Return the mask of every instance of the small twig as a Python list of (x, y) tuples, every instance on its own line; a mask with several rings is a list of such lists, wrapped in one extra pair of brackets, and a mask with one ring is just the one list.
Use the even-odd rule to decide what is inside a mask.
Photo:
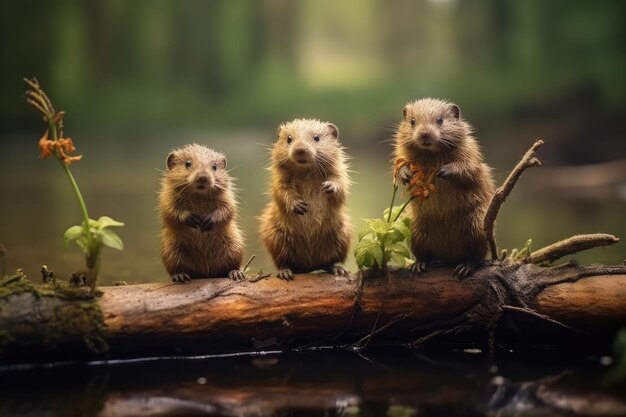
[(609, 246), (619, 242), (619, 238), (613, 235), (599, 233), (595, 234), (577, 235), (560, 241), (533, 252), (527, 258), (525, 262), (539, 264), (543, 262), (552, 262), (560, 258), (589, 249), (597, 247)]
[(579, 266), (575, 259), (570, 259), (570, 260), (564, 263), (557, 265), (549, 267), (548, 269), (553, 271), (558, 270), (570, 268)]
[(504, 305), (500, 307), (504, 310), (513, 311), (529, 315), (536, 318), (543, 320), (575, 332), (579, 332), (579, 330), (575, 329), (549, 317), (543, 314), (537, 312), (529, 308), (512, 306), (510, 305)]
[(271, 273), (265, 274), (264, 275), (261, 271), (254, 276), (246, 280), (249, 282), (254, 283), (271, 276)]
[[(366, 347), (372, 337), (380, 333), (386, 329), (399, 321), (400, 321), (410, 316), (406, 313), (395, 316), (389, 322), (379, 328), (372, 331), (367, 335), (360, 339), (360, 340), (353, 344), (353, 346), (360, 346), (364, 341)], [(377, 316), (377, 322), (379, 317)]]
[(21, 280), (22, 276), (20, 275), (14, 275), (1, 282), (0, 281), (0, 286), (5, 286), (17, 281)]
[(26, 278), (26, 276), (21, 269), (18, 269), (14, 275), (10, 276), (0, 283), (0, 286), (5, 286), (17, 281), (19, 281), (23, 278)]
[(442, 329), (436, 330), (428, 334), (409, 343), (409, 347), (415, 348), (420, 346), (430, 340), (439, 336), (442, 336), (450, 334), (454, 334), (462, 332), (468, 330), (470, 327), (467, 325), (462, 324), (449, 329)]
[(514, 187), (524, 171), (528, 168), (541, 165), (541, 162), (535, 156), (536, 150), (544, 143), (542, 139), (538, 139), (534, 143), (504, 181), (503, 185), (496, 190), (491, 200), (484, 219), (484, 229), (486, 233), (486, 237), (490, 247), (491, 259), (498, 260), (497, 247), (494, 235), (494, 224), (500, 208)]
[(249, 259), (242, 270), (242, 272), (244, 272), (245, 273), (251, 263), (255, 258), (255, 254), (253, 254)]
[(382, 369), (387, 372), (391, 373), (393, 372), (390, 368), (375, 361), (369, 358), (363, 354), (361, 350), (354, 350), (354, 351), (358, 356), (372, 365), (373, 365)]

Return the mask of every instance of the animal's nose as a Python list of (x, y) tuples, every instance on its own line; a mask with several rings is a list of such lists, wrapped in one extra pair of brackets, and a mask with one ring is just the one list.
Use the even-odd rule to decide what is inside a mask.
[(298, 148), (294, 149), (295, 154), (298, 155), (304, 155), (306, 153), (306, 149), (302, 148)]
[(431, 133), (429, 132), (424, 132), (420, 133), (420, 138), (423, 139), (430, 139), (431, 137)]
[(208, 176), (204, 175), (200, 175), (199, 177), (198, 175), (197, 181), (201, 183), (205, 183), (208, 182)]

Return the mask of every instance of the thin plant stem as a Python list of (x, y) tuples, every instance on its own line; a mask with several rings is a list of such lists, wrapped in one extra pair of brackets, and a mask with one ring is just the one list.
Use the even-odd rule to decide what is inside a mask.
[(398, 185), (394, 184), (393, 186), (393, 190), (391, 202), (389, 209), (388, 217), (387, 219), (387, 223), (389, 223), (391, 219), (392, 211), (394, 204), (397, 191), (398, 187)]
[(92, 237), (89, 226), (89, 217), (86, 205), (76, 182), (69, 168), (63, 161), (59, 160), (71, 184), (79, 204), (80, 208), (83, 218), (83, 228), (85, 232), (86, 236), (88, 236), (89, 241), (92, 241)]
[(404, 210), (407, 206), (415, 197), (412, 196), (412, 197), (405, 202), (401, 207), (397, 215), (394, 220), (394, 222), (398, 220), (398, 219), (401, 215)]
[[(83, 229), (90, 243), (92, 242), (92, 237), (89, 226), (89, 217), (86, 205), (78, 186), (74, 178), (68, 165), (64, 163), (58, 156), (57, 159), (61, 165), (67, 176), (74, 191), (76, 197), (78, 201), (83, 218)], [(47, 116), (51, 140), (55, 141), (58, 139), (57, 132), (57, 128), (53, 116)]]

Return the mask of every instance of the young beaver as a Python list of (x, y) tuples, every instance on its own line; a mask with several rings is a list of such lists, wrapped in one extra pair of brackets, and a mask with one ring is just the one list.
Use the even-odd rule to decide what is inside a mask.
[[(423, 166), (426, 173), (436, 171), (436, 191), (423, 201), (415, 199), (411, 202), (409, 214), (412, 220), (411, 249), (417, 260), (410, 268), (415, 274), (425, 271), (428, 262), (436, 260), (457, 264), (454, 274), (460, 278), (470, 275), (483, 260), (488, 248), (482, 221), (494, 191), (494, 183), (490, 169), (483, 161), (483, 156), (476, 140), (471, 134), (472, 127), (461, 118), (459, 106), (443, 100), (427, 98), (408, 103), (403, 110), (403, 118), (395, 135), (394, 159), (403, 158)], [(406, 184), (413, 176), (408, 168), (404, 166), (397, 176)]]
[(228, 276), (232, 279), (239, 280), (245, 277), (240, 269), (243, 253), (243, 240), (242, 235), (236, 223), (237, 207), (230, 176), (226, 170), (226, 159), (223, 154), (195, 143), (172, 151), (167, 158), (167, 169), (164, 173), (159, 199), (159, 212), (162, 224), (161, 229), (161, 253), (163, 264), (174, 282), (188, 282), (192, 278)]
[(277, 140), (271, 152), (271, 181), (270, 188), (271, 200), (260, 218), (260, 234), (278, 269), (278, 277), (285, 280), (293, 280), (293, 273), (309, 272), (318, 269), (324, 269), (337, 275), (349, 275), (342, 265), (346, 258), (350, 243), (352, 228), (345, 206), (346, 197), (351, 183), (347, 171), (346, 157), (338, 141), (338, 129), (334, 124), (308, 119), (297, 119), (279, 127)]

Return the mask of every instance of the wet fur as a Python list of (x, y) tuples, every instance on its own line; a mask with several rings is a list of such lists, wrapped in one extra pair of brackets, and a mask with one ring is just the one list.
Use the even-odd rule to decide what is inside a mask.
[[(290, 269), (297, 274), (320, 269), (332, 270), (333, 264), (345, 262), (349, 248), (352, 231), (352, 226), (345, 207), (345, 202), (350, 186), (346, 157), (333, 132), (334, 125), (316, 120), (298, 119), (280, 126), (277, 140), (271, 152), (271, 164), (270, 201), (260, 218), (260, 234), (277, 267)], [(302, 166), (293, 160), (293, 147), (304, 147), (312, 162), (306, 166)], [(308, 212), (301, 214), (294, 213), (300, 199), (308, 204)], [(322, 190), (323, 183), (328, 182), (325, 189), (334, 191), (329, 193)], [(293, 138), (292, 143), (288, 145), (287, 138), (290, 134)], [(319, 143), (313, 140), (314, 135), (320, 135)]]
[[(437, 171), (439, 175), (435, 180), (436, 190), (421, 204), (418, 198), (411, 202), (409, 215), (412, 220), (411, 226), (412, 232), (411, 249), (417, 260), (423, 262), (438, 260), (457, 264), (467, 262), (477, 263), (483, 261), (488, 249), (483, 224), (484, 215), (494, 190), (494, 183), (490, 169), (483, 161), (483, 156), (469, 124), (462, 119), (457, 106), (446, 101), (434, 99), (422, 99), (411, 103), (405, 107), (402, 120), (395, 135), (394, 159), (403, 158), (416, 162), (424, 166), (427, 172)], [(423, 131), (432, 135), (433, 145), (428, 149), (419, 146), (419, 136)], [(444, 123), (437, 125), (437, 117), (442, 117)], [(417, 121), (415, 127), (410, 125), (413, 118)]]
[[(237, 205), (230, 176), (226, 170), (226, 160), (224, 155), (201, 145), (193, 144), (173, 151), (168, 158), (168, 167), (164, 174), (159, 199), (159, 211), (161, 222), (161, 253), (163, 264), (170, 275), (187, 274), (190, 278), (213, 277), (226, 277), (231, 271), (240, 269), (243, 253), (243, 237), (236, 223)], [(204, 216), (213, 213), (214, 225), (207, 231), (201, 231), (186, 224), (191, 212)], [(201, 173), (210, 176), (212, 185), (204, 192), (194, 193), (195, 178)], [(186, 168), (184, 163), (188, 160), (192, 162), (191, 168)], [(215, 163), (217, 170), (211, 170)]]

